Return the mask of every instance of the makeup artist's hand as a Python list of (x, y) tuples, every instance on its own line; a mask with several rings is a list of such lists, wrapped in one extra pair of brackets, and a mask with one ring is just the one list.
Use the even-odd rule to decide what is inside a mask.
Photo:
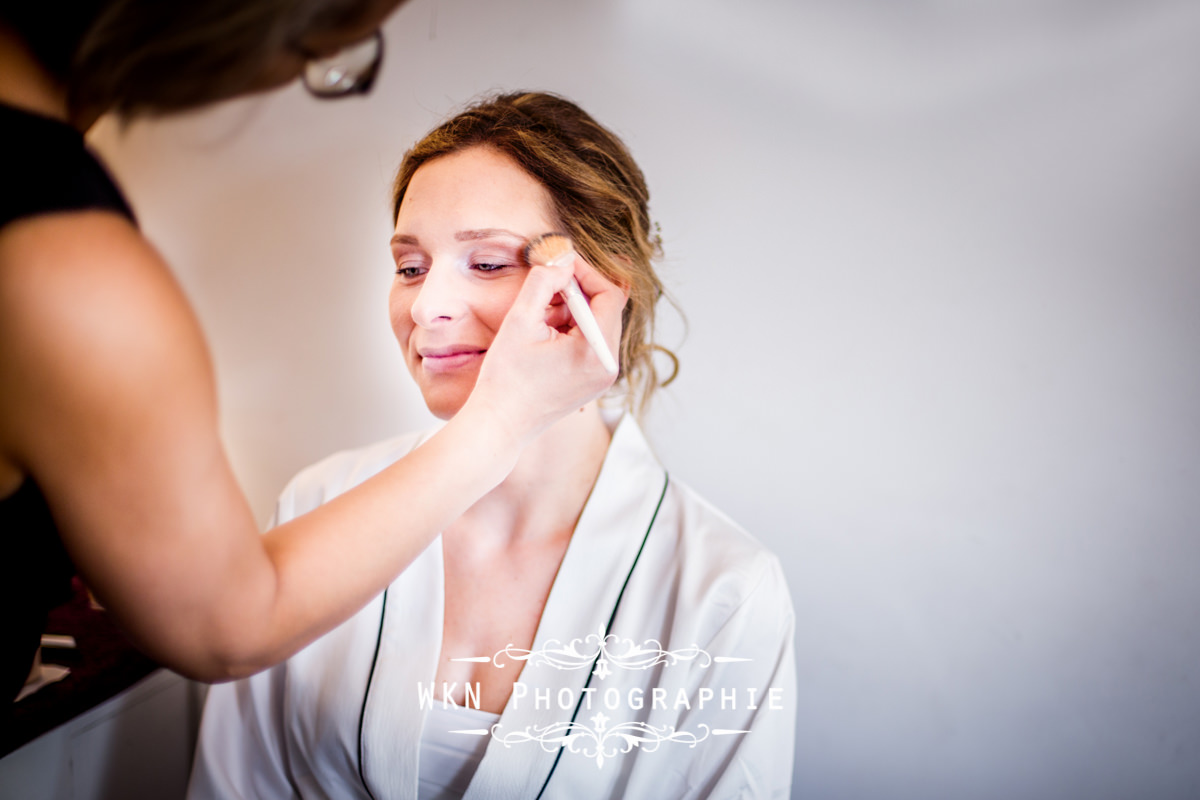
[(574, 274), (613, 353), (619, 356), (622, 315), (628, 293), (609, 281), (577, 254), (572, 263), (559, 266), (532, 266), (521, 290), (488, 350), (468, 406), (477, 402), (496, 412), (516, 437), (525, 442), (568, 413), (601, 395), (611, 386), (616, 377), (608, 373), (567, 312), (559, 295)]

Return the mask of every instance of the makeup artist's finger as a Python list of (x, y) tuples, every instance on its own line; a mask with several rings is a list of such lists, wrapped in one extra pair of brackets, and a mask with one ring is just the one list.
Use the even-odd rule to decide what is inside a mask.
[(544, 320), (546, 325), (563, 333), (576, 325), (575, 321), (561, 293), (554, 295), (549, 306), (544, 311)]
[(619, 354), (622, 325), (622, 316), (629, 297), (627, 289), (609, 280), (578, 254), (572, 265), (574, 276), (588, 300), (589, 306), (598, 323), (613, 354)]
[(556, 302), (556, 298), (569, 282), (572, 273), (570, 265), (557, 265), (553, 266), (537, 265), (530, 268), (523, 285), (508, 312), (504, 324), (512, 324), (531, 333), (536, 329), (541, 329), (539, 338), (549, 338), (550, 329), (547, 322), (547, 309)]

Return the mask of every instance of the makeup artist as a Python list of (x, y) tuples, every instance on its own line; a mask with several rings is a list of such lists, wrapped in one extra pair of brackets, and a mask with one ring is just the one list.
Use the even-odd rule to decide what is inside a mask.
[[(546, 325), (546, 308), (570, 278), (570, 269), (534, 268), (487, 354), (471, 401), (429, 442), (350, 492), (261, 536), (220, 442), (213, 368), (198, 322), (166, 264), (141, 234), (120, 191), (86, 147), (82, 133), (102, 114), (165, 114), (288, 83), (299, 76), (318, 97), (366, 92), (383, 57), (380, 25), (398, 4), (396, 0), (219, 0), (170, 4), (155, 0), (87, 0), (55, 4), (5, 1), (0, 13), (0, 396), (0, 640), (3, 706), (9, 708), (30, 667), (50, 607), (63, 598), (75, 569), (138, 646), (159, 662), (190, 677), (210, 681), (246, 676), (285, 658), (375, 597), (452, 521), (506, 477), (526, 445), (560, 417), (602, 393), (612, 382), (576, 328), (566, 334)], [(619, 330), (623, 295), (582, 264), (576, 274), (605, 330)]]

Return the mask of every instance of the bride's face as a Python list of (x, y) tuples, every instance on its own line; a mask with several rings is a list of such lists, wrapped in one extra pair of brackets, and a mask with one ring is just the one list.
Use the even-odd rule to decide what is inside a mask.
[(474, 387), (482, 360), (524, 281), (527, 270), (522, 251), (530, 239), (557, 228), (547, 190), (507, 156), (487, 147), (475, 147), (431, 160), (414, 173), (399, 210), (391, 246), (397, 270), (390, 294), (390, 320), (408, 367), (430, 410), (441, 419), (449, 419), (460, 409)]

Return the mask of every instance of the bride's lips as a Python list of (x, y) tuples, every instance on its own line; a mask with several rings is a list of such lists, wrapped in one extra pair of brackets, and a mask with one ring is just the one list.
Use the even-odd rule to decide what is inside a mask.
[(476, 365), (486, 353), (486, 349), (471, 345), (450, 345), (448, 346), (424, 348), (418, 350), (418, 354), (422, 360), (422, 365), (425, 370), (431, 372), (448, 372)]

